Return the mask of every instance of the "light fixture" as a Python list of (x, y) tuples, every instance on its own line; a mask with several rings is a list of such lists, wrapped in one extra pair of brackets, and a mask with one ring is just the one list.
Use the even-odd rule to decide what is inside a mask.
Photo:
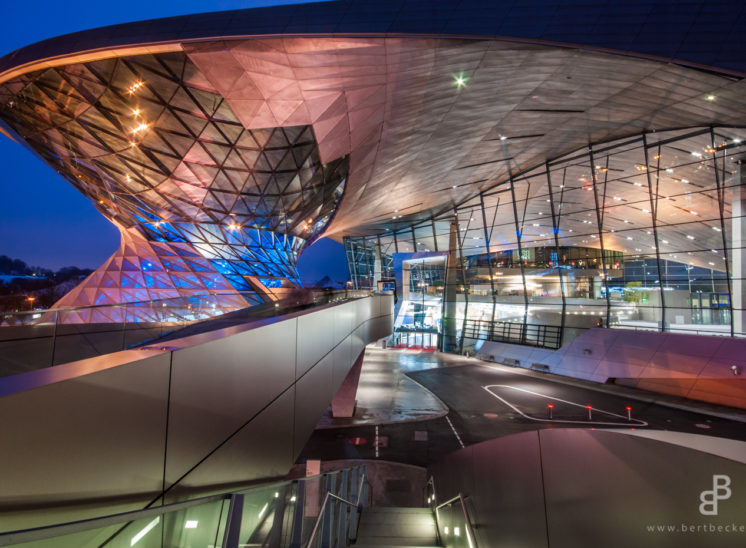
[(716, 97), (715, 95), (710, 94), (705, 97), (705, 100), (710, 102), (715, 101)]
[(150, 522), (131, 539), (130, 546), (134, 546), (138, 542), (151, 530), (158, 524), (160, 520), (160, 516), (158, 516)]
[(133, 84), (127, 89), (127, 92), (131, 95), (144, 85), (144, 82), (140, 81), (138, 81)]
[(185, 523), (185, 529), (196, 529), (198, 525), (198, 521), (196, 520), (187, 520)]

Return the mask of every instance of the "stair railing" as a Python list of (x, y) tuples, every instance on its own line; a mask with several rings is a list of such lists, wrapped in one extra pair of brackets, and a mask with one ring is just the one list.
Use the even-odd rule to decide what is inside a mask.
[[(328, 516), (332, 510), (327, 510), (336, 504), (338, 508), (340, 504), (346, 505), (346, 508), (356, 510), (352, 517), (356, 518), (354, 526), (352, 518), (346, 532), (347, 540), (354, 541), (357, 539), (357, 533), (359, 525), (359, 517), (362, 512), (362, 503), (365, 486), (369, 484), (366, 471), (361, 474), (358, 487), (356, 501), (352, 502), (329, 491), (327, 491), (320, 510), (309, 538), (303, 548), (311, 548), (322, 523), (322, 519)], [(324, 528), (321, 538), (321, 544), (322, 548), (327, 548), (331, 546), (330, 532), (328, 528)]]
[(435, 480), (431, 475), (425, 487), (426, 493), (432, 493), (426, 496), (426, 502), (431, 508), (434, 514), (438, 536), (443, 544), (448, 545), (443, 536), (460, 536), (458, 526), (451, 530), (446, 526), (442, 528), (439, 512), (445, 508), (451, 508), (457, 501), (460, 505), (463, 516), (466, 538), (469, 548), (478, 548), (476, 537), (474, 533), (474, 528), (465, 502), (465, 498), (461, 492), (444, 502), (437, 504), (437, 497), (435, 489)]
[[(326, 548), (337, 547), (331, 540), (356, 539), (360, 513), (367, 498), (369, 484), (365, 467), (354, 467), (308, 477), (257, 484), (240, 490), (132, 511), (31, 529), (0, 532), (0, 547), (32, 542), (35, 548), (56, 548), (62, 545), (81, 545), (79, 534), (102, 547), (126, 545), (136, 548), (151, 544), (155, 538), (169, 545), (212, 545), (224, 548), (238, 548), (242, 546), (288, 546), (292, 548), (309, 548), (318, 532), (321, 541), (314, 544)], [(305, 519), (305, 511), (311, 507), (320, 508), (310, 540), (304, 543), (303, 539), (313, 518)], [(322, 482), (328, 487), (320, 506), (321, 494), (314, 487)], [(348, 518), (349, 507), (357, 509)], [(331, 512), (333, 508), (339, 509), (338, 513)], [(355, 499), (354, 503), (344, 497)]]

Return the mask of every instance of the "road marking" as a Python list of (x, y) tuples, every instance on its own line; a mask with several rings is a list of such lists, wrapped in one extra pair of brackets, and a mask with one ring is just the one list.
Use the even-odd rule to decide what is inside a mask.
[(647, 422), (637, 419), (633, 419), (628, 421), (626, 416), (603, 410), (594, 408), (595, 411), (623, 419), (626, 423), (599, 421), (551, 419), (546, 419), (534, 417), (526, 414), (506, 400), (493, 392), (490, 388), (507, 388), (518, 391), (527, 393), (547, 399), (557, 401), (586, 409), (586, 404), (581, 404), (546, 395), (528, 390), (507, 385), (487, 385), (482, 388), (525, 418), (539, 422), (582, 424), (623, 426), (632, 424), (636, 426), (648, 426)]
[(457, 440), (461, 447), (462, 448), (466, 447), (465, 446), (463, 442), (451, 421), (449, 417), (446, 414), (445, 418), (454, 434)]
[(375, 449), (375, 457), (379, 459), (379, 428), (377, 424), (375, 427), (375, 443), (374, 441)]

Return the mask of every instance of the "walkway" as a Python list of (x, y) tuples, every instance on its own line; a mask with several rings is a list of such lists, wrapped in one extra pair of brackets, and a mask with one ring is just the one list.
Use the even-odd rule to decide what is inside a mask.
[(436, 396), (406, 375), (406, 373), (429, 369), (441, 366), (441, 361), (436, 353), (406, 350), (385, 350), (370, 344), (366, 349), (357, 394), (357, 405), (354, 417), (345, 419), (333, 418), (328, 410), (316, 428), (332, 428), (370, 424), (384, 424), (398, 422), (418, 421), (442, 417), (448, 413), (448, 409)]
[[(366, 374), (366, 385), (360, 396), (359, 416), (343, 427), (326, 422), (324, 428), (316, 430), (302, 452), (298, 462), (308, 459), (332, 460), (341, 459), (378, 459), (426, 466), (460, 447), (511, 434), (542, 428), (628, 428), (665, 430), (713, 436), (746, 441), (746, 431), (737, 410), (727, 413), (692, 402), (691, 406), (674, 408), (682, 402), (667, 402), (665, 396), (620, 387), (601, 385), (514, 368), (450, 354), (430, 353), (409, 353), (399, 350), (369, 349), (363, 370)], [(423, 398), (434, 402), (436, 397), (443, 402), (438, 405), (422, 406)], [(413, 390), (405, 375), (417, 381), (418, 390)], [(387, 402), (392, 402), (391, 413), (386, 410)], [(391, 422), (394, 417), (402, 417), (402, 422)], [(443, 403), (449, 411), (443, 416)], [(435, 397), (419, 386), (429, 389)]]

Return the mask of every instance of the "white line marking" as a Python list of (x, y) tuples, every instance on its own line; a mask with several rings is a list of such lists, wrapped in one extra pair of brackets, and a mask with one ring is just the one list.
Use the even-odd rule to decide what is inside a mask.
[[(586, 409), (586, 405), (581, 404), (542, 394), (528, 390), (506, 385), (489, 385), (481, 387), (490, 394), (511, 408), (525, 418), (539, 422), (603, 425), (624, 426), (626, 423), (598, 421), (578, 420), (544, 419), (527, 415), (515, 406), (510, 403), (489, 389), (494, 387), (501, 388), (507, 388), (527, 393), (547, 399), (557, 401)], [(619, 418), (625, 420), (627, 425), (632, 424), (636, 426), (648, 426), (647, 422), (637, 419), (633, 419), (627, 422), (627, 417), (622, 415), (600, 409), (594, 408), (595, 411)]]
[(375, 457), (379, 459), (379, 428), (377, 424), (375, 427), (375, 439), (374, 443), (375, 447)]
[(465, 446), (450, 419), (446, 414), (445, 418), (447, 421), (457, 440), (461, 447), (464, 448)]

